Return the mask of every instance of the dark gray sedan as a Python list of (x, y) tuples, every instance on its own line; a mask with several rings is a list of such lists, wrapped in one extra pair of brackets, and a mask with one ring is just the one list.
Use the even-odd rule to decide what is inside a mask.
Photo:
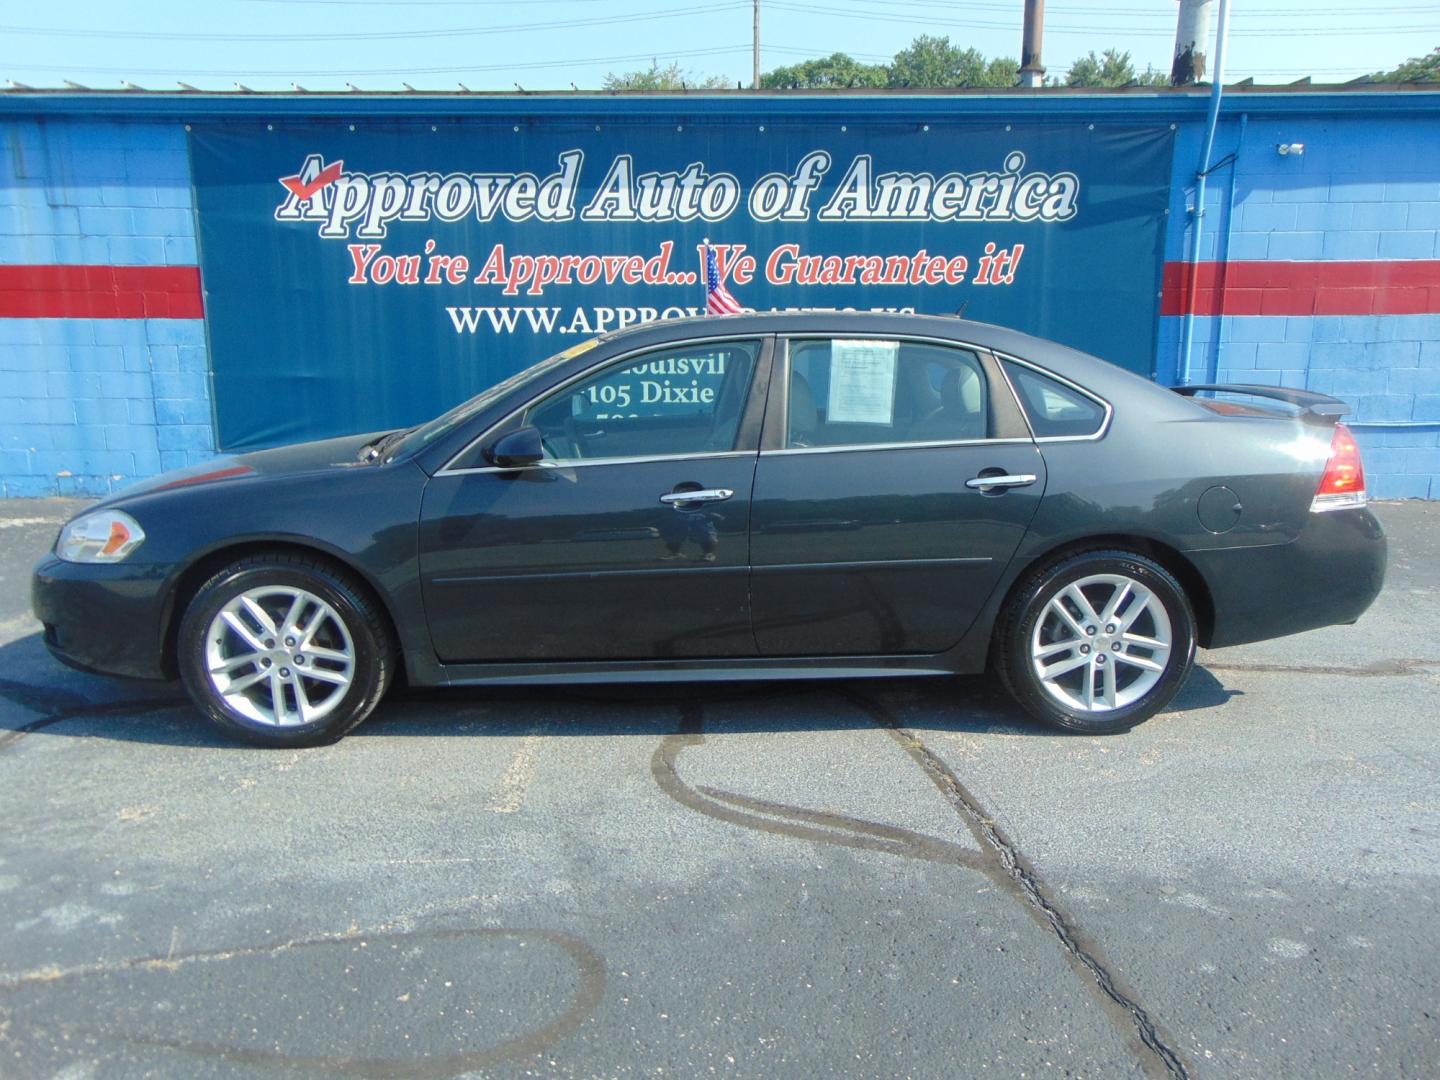
[(1162, 388), (1086, 354), (992, 325), (928, 316), (806, 313), (706, 318), (655, 324), (576, 345), (421, 426), (233, 456), (139, 484), (69, 522), (34, 576), (34, 606), (54, 655), (84, 669), (145, 678), (181, 678), (202, 712), (226, 730), (264, 745), (297, 746), (335, 739), (366, 718), (395, 678), (421, 686), (940, 675), (993, 670), (1032, 715), (1068, 730), (1122, 732), (1162, 709), (1186, 678), (1196, 651), (1356, 620), (1382, 587), (1387, 545), (1366, 503), (1361, 457), (1333, 398), (1263, 387)]

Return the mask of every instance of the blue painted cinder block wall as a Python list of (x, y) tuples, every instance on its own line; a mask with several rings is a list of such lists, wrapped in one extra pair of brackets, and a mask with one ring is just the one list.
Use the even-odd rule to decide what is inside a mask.
[[(5, 496), (104, 495), (140, 478), (208, 458), (214, 451), (204, 322), (199, 319), (141, 318), (0, 318), (0, 490)], [(183, 124), (38, 119), (0, 120), (0, 265), (194, 266), (197, 261), (192, 194)]]
[[(1364, 116), (1230, 117), (1217, 129), (1213, 162), (1235, 153), (1234, 163), (1216, 170), (1208, 179), (1200, 261), (1408, 262), (1440, 259), (1440, 118)], [(1161, 382), (1248, 382), (1304, 388), (1337, 396), (1353, 406), (1348, 421), (1362, 446), (1370, 495), (1377, 498), (1440, 498), (1440, 314), (1260, 315), (1196, 316), (1188, 372), (1181, 349), (1183, 317), (1163, 315), (1158, 328), (1157, 377)], [(1189, 260), (1201, 125), (1187, 124), (1178, 133), (1166, 250), (1166, 261)], [(1276, 147), (1303, 143), (1305, 153), (1281, 155)]]
[[(1210, 177), (1200, 259), (1254, 262), (1440, 260), (1440, 111), (1369, 106), (1352, 95), (1330, 95), (1311, 111), (1290, 109), (1280, 116), (1261, 102), (1243, 124), (1244, 98), (1234, 95), (1217, 134), (1215, 159), (1237, 155)], [(165, 469), (201, 462), (215, 453), (204, 320), (160, 318), (0, 318), (0, 495), (106, 494)], [(0, 116), (0, 267), (43, 265), (193, 266), (198, 261), (184, 122), (119, 105), (110, 118), (9, 112)], [(1219, 379), (1308, 387), (1350, 401), (1374, 497), (1440, 497), (1440, 314), (1357, 315), (1263, 314), (1195, 317), (1189, 364), (1181, 354), (1182, 316), (1163, 316), (1157, 324), (1157, 380), (1168, 383)], [(1188, 259), (1196, 160), (1203, 128), (1198, 108), (1176, 109), (1177, 138), (1164, 258), (1171, 263)], [(1112, 118), (1158, 122), (1170, 115), (1139, 104), (1110, 103)], [(1021, 100), (988, 99), (990, 118), (1027, 105)], [(1303, 142), (1305, 154), (1280, 156), (1277, 144)], [(1056, 107), (1079, 113), (1095, 105), (1063, 98)], [(373, 112), (390, 106), (363, 101), (353, 107)], [(958, 98), (948, 109), (981, 109)]]

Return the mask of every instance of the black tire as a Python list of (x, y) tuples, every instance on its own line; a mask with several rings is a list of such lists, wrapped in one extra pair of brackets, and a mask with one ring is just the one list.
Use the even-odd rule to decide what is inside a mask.
[[(177, 637), (177, 666), (186, 691), (203, 714), (222, 731), (256, 745), (278, 748), (306, 747), (333, 742), (362, 722), (380, 702), (394, 673), (396, 653), (384, 614), (369, 592), (348, 573), (322, 558), (278, 552), (243, 557), (220, 570), (200, 586), (185, 610)], [(307, 696), (312, 689), (331, 696), (324, 704), (324, 714), (309, 722), (295, 722), (281, 726), (246, 715), (230, 703), (211, 679), (207, 657), (210, 628), (227, 604), (253, 589), (301, 589), (324, 602), (348, 634), (354, 669), (348, 686), (326, 692), (324, 682), (306, 682)], [(279, 711), (300, 713), (293, 690), (280, 690), (287, 700)], [(268, 677), (256, 691), (263, 711), (265, 701), (273, 701)], [(339, 627), (332, 622), (321, 630), (335, 636)], [(259, 661), (249, 671), (260, 671)], [(312, 672), (318, 662), (311, 656)], [(297, 667), (296, 675), (307, 674)]]
[[(1193, 664), (1197, 634), (1193, 609), (1181, 585), (1165, 568), (1148, 558), (1122, 549), (1082, 552), (1041, 568), (1022, 581), (997, 627), (995, 665), (1008, 691), (1029, 714), (1048, 724), (1068, 731), (1092, 734), (1111, 734), (1129, 730), (1164, 708), (1187, 679)], [(1058, 657), (1060, 661), (1079, 661), (1077, 699), (1090, 669), (1096, 679), (1116, 679), (1117, 699), (1128, 690), (1118, 681), (1128, 679), (1135, 688), (1150, 675), (1122, 660), (1118, 666), (1111, 658), (1122, 651), (1164, 665), (1159, 677), (1133, 701), (1098, 711), (1077, 707), (1058, 698), (1064, 687), (1051, 691), (1034, 668), (1031, 653), (1038, 625), (1052, 601), (1075, 583), (1101, 575), (1125, 577), (1145, 587), (1159, 603), (1168, 619), (1171, 646), (1160, 661), (1156, 650), (1128, 644), (1122, 628), (1118, 643), (1105, 635), (1106, 626), (1097, 627), (1104, 648), (1090, 646), (1097, 638), (1074, 636), (1075, 646)], [(1060, 622), (1062, 616), (1052, 613), (1040, 631), (1040, 644)], [(1073, 630), (1066, 629), (1050, 643), (1063, 650)], [(1154, 615), (1140, 614), (1141, 625), (1157, 626)], [(1068, 684), (1072, 677), (1068, 672), (1051, 683)], [(1093, 664), (1111, 660), (1108, 674)], [(1081, 617), (1078, 623), (1087, 628), (1091, 621)], [(1081, 645), (1091, 662), (1080, 657)]]

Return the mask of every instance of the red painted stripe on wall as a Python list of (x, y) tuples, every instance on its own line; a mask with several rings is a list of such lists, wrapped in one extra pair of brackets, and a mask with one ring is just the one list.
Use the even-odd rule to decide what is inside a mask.
[[(1440, 314), (1440, 260), (1402, 260), (1396, 261), (1304, 262), (1273, 261), (1203, 262), (1195, 265), (1194, 292), (1191, 296), (1191, 263), (1171, 262), (1164, 265), (1162, 315), (1313, 315)], [(0, 265), (0, 317), (65, 318), (203, 318), (204, 311), (198, 266), (158, 267), (81, 265)]]
[(0, 265), (0, 317), (59, 318), (203, 318), (204, 312), (199, 269), (194, 266)]
[(1384, 315), (1440, 313), (1440, 260), (1400, 260), (1396, 261), (1340, 261), (1318, 262), (1267, 261), (1167, 263), (1164, 269), (1162, 303), (1163, 315)]

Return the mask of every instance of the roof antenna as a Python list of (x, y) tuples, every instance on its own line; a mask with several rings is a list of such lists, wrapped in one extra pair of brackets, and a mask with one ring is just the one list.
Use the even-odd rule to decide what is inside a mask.
[(968, 298), (961, 302), (961, 303), (954, 313), (954, 317), (959, 318), (963, 318), (970, 302)]

